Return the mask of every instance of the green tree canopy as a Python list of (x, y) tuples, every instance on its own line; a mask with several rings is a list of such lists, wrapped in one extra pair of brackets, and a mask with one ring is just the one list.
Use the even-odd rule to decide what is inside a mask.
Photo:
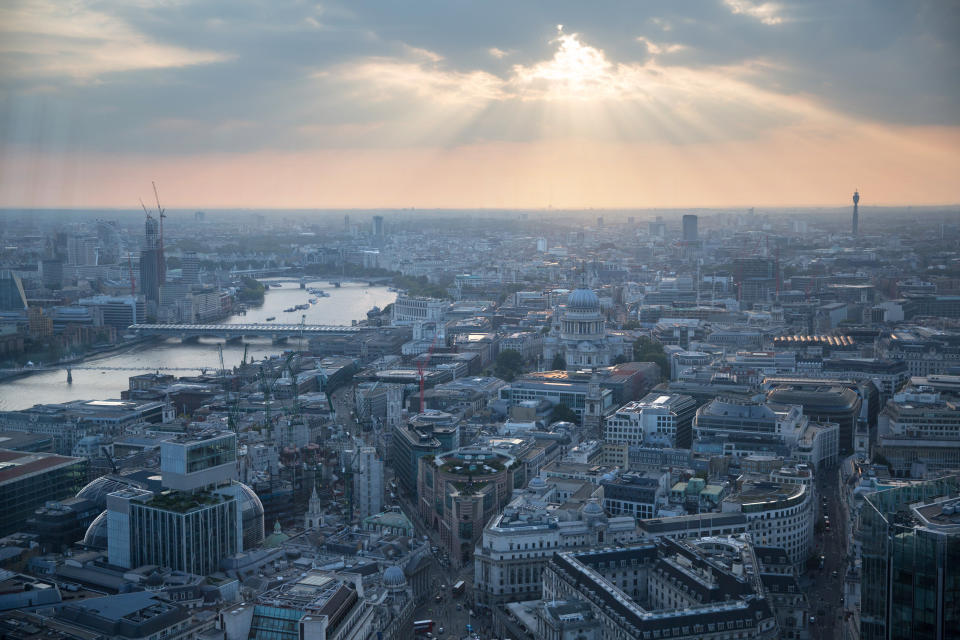
[(563, 356), (558, 353), (554, 357), (551, 363), (551, 370), (566, 370), (567, 364)]
[(523, 361), (523, 357), (518, 351), (507, 349), (500, 352), (496, 359), (495, 364), (494, 372), (496, 376), (507, 381), (511, 381), (522, 371)]
[(669, 363), (662, 345), (648, 337), (642, 336), (635, 341), (633, 346), (634, 360), (640, 362), (652, 362), (658, 365), (660, 369), (661, 379), (667, 378), (669, 371)]
[(554, 407), (550, 417), (551, 424), (558, 421), (571, 422), (577, 424), (581, 421), (576, 412), (565, 404), (561, 403)]

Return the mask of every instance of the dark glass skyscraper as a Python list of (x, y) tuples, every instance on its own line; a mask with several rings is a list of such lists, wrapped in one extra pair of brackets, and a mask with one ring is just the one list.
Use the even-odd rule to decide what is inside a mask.
[(960, 501), (957, 497), (960, 477), (952, 476), (932, 481), (916, 483), (867, 495), (862, 509), (859, 533), (862, 542), (861, 637), (865, 640), (943, 640), (955, 637), (960, 625)]

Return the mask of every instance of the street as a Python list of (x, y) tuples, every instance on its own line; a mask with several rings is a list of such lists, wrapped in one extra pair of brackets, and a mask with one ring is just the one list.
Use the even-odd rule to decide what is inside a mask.
[[(808, 591), (808, 598), (815, 621), (810, 627), (810, 637), (827, 640), (838, 638), (837, 627), (843, 616), (843, 606), (842, 602), (843, 584), (847, 563), (847, 540), (848, 514), (843, 496), (840, 490), (840, 473), (836, 466), (817, 476), (818, 503), (816, 507), (817, 524), (814, 543), (815, 555), (824, 554), (824, 565), (822, 569), (814, 568), (810, 573), (812, 584)], [(830, 531), (822, 527), (824, 514), (830, 518)], [(827, 507), (823, 507), (825, 498)]]
[[(445, 550), (441, 542), (440, 535), (425, 526), (413, 504), (408, 501), (407, 496), (401, 495), (398, 500), (401, 508), (414, 525), (418, 536), (428, 535), (430, 546), (437, 548), (432, 579), (433, 591), (427, 601), (415, 610), (414, 619), (434, 619), (434, 636), (440, 638), (460, 639), (467, 637), (467, 625), (471, 625), (481, 638), (488, 637), (486, 631), (489, 626), (489, 617), (478, 618), (474, 609), (474, 599), (472, 591), (474, 566), (471, 562), (459, 569), (452, 568), (448, 562), (444, 567)], [(465, 583), (464, 593), (458, 596), (453, 595), (452, 586), (462, 579)], [(440, 603), (435, 601), (435, 595), (441, 595)], [(438, 631), (441, 626), (444, 630), (442, 635)]]

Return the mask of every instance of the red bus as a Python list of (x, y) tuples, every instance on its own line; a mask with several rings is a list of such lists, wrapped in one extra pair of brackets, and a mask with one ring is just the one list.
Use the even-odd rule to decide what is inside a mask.
[(428, 632), (432, 632), (434, 624), (433, 620), (424, 620), (414, 621), (413, 626), (416, 634), (425, 634)]

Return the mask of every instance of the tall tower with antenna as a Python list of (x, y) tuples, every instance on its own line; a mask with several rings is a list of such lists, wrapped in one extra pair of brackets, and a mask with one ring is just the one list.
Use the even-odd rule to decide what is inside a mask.
[(854, 204), (853, 208), (852, 221), (852, 235), (857, 237), (858, 233), (859, 220), (858, 211), (858, 205), (860, 198), (858, 190), (855, 190), (854, 194), (852, 199)]

